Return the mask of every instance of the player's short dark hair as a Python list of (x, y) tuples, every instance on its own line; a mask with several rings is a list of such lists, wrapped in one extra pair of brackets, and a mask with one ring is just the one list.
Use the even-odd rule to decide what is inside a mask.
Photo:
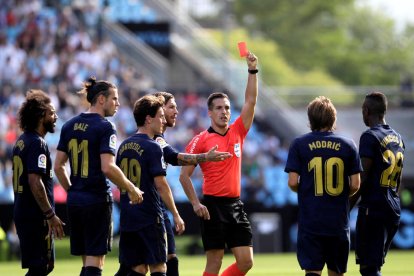
[(26, 99), (21, 106), (18, 112), (18, 120), (20, 128), (24, 131), (32, 131), (36, 129), (40, 121), (50, 107), (51, 101), (50, 97), (44, 92), (41, 90), (37, 90), (33, 89), (28, 91), (26, 95)]
[(330, 99), (324, 96), (319, 96), (309, 103), (307, 110), (310, 127), (312, 131), (319, 131), (323, 129), (327, 129), (327, 130), (331, 131), (335, 129), (336, 117), (336, 109)]
[(382, 93), (377, 91), (369, 93), (365, 97), (365, 105), (368, 109), (371, 114), (373, 114), (377, 115), (382, 118), (383, 118), (386, 113), (387, 109), (388, 102), (386, 96)]
[(210, 94), (207, 100), (208, 111), (213, 109), (213, 102), (215, 99), (222, 98), (227, 98), (230, 102), (230, 100), (227, 94), (220, 92), (212, 92), (214, 93)]
[(83, 89), (78, 93), (82, 94), (86, 94), (86, 97), (87, 101), (93, 105), (95, 104), (99, 95), (103, 95), (106, 97), (108, 97), (110, 93), (109, 89), (116, 89), (117, 87), (113, 84), (107, 81), (103, 80), (101, 80), (97, 81), (95, 77), (91, 76), (87, 81), (83, 83)]
[(153, 118), (155, 117), (160, 107), (162, 108), (164, 104), (164, 100), (162, 97), (158, 97), (153, 95), (145, 95), (137, 100), (134, 105), (133, 114), (134, 114), (134, 118), (138, 127), (143, 126), (145, 123), (146, 116), (148, 115)]
[(174, 99), (174, 97), (171, 93), (162, 91), (159, 91), (152, 94), (155, 96), (160, 97), (160, 96), (164, 97), (165, 103), (166, 104), (169, 100)]

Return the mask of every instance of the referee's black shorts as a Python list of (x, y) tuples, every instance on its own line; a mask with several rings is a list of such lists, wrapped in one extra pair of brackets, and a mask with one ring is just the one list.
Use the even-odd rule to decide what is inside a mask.
[(201, 231), (204, 250), (218, 249), (231, 248), (242, 246), (252, 246), (252, 232), (250, 223), (244, 210), (244, 205), (239, 198), (218, 197), (205, 195), (201, 203), (207, 207), (210, 214), (210, 220), (201, 219)]

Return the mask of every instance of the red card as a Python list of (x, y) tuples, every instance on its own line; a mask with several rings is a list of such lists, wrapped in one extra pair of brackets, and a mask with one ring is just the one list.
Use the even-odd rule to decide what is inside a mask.
[(248, 51), (247, 47), (246, 42), (238, 42), (238, 45), (240, 57), (246, 57), (248, 53)]

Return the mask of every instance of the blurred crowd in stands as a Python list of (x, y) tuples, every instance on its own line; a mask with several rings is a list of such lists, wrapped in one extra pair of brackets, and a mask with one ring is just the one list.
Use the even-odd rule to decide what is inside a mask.
[[(121, 108), (113, 120), (116, 125), (120, 141), (136, 131), (131, 108), (136, 99), (146, 93), (154, 92), (154, 81), (129, 64), (111, 41), (99, 29), (100, 16), (96, 9), (84, 5), (81, 10), (74, 5), (63, 5), (64, 1), (16, 0), (2, 0), (0, 11), (0, 197), (0, 206), (13, 204), (12, 167), (10, 158), (14, 144), (20, 132), (17, 122), (17, 112), (28, 89), (42, 89), (51, 96), (59, 116), (56, 132), (46, 136), (53, 159), (60, 133), (60, 128), (67, 119), (87, 109), (85, 102), (75, 92), (80, 89), (82, 82), (92, 75), (100, 79), (105, 79), (116, 84), (120, 93)], [(244, 202), (260, 202), (265, 207), (281, 207), (287, 204), (297, 205), (296, 195), (289, 190), (287, 184), (287, 175), (283, 171), (287, 155), (287, 147), (272, 133), (259, 132), (259, 125), (255, 124), (249, 134), (244, 147), (242, 183)], [(182, 152), (191, 137), (209, 126), (206, 107), (206, 96), (190, 91), (168, 91), (175, 95), (179, 111), (177, 126), (166, 133), (166, 140)], [(168, 179), (177, 202), (187, 202), (186, 197), (178, 180), (179, 168), (170, 166), (168, 170)], [(202, 180), (200, 171), (194, 182), (200, 192)], [(65, 197), (58, 193), (56, 200), (60, 202), (60, 196)], [(237, 111), (233, 111), (233, 120), (237, 115)]]

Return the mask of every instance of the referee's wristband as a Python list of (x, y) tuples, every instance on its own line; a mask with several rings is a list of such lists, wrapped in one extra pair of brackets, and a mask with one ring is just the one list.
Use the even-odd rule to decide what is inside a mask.
[(248, 69), (248, 73), (251, 74), (256, 74), (260, 71), (257, 69)]

